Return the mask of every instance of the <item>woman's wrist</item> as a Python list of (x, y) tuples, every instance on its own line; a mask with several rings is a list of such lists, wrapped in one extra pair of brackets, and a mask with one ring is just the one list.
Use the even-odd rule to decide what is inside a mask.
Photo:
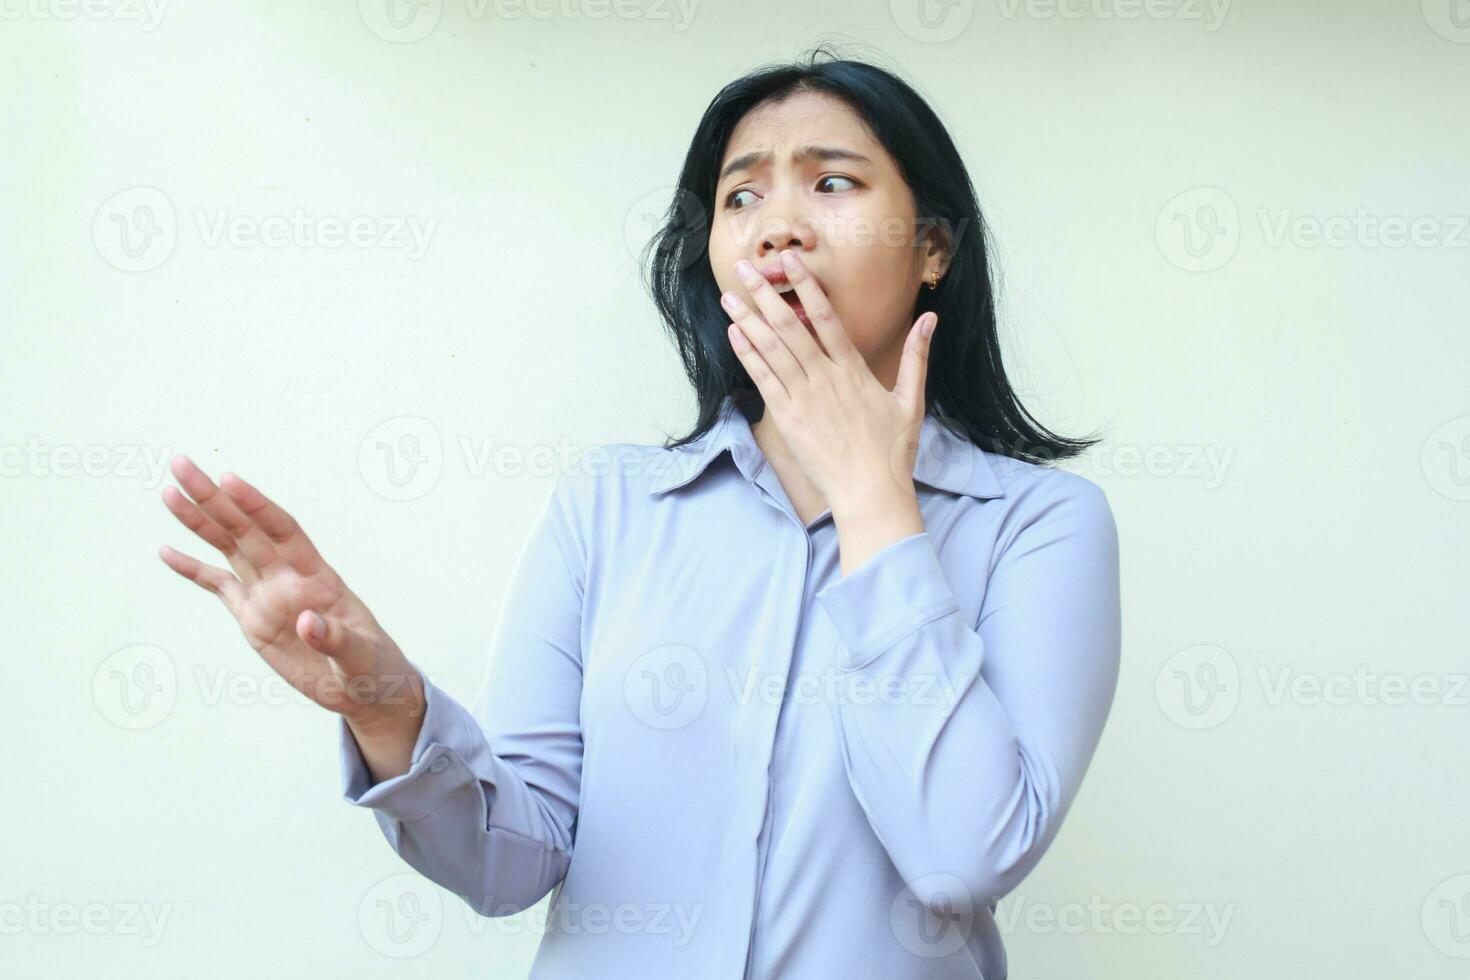
[(355, 736), (371, 738), (394, 737), (410, 731), (416, 737), (426, 711), (426, 693), (420, 673), (405, 660), (403, 672), (376, 679), (383, 689), (369, 702), (345, 717)]

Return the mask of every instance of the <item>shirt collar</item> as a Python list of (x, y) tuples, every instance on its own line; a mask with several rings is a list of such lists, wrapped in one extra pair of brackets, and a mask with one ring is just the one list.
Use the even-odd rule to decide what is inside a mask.
[[(1004, 492), (992, 466), (981, 449), (966, 439), (950, 431), (930, 413), (923, 419), (913, 478), (931, 487), (982, 499), (1003, 497)], [(722, 400), (717, 418), (708, 431), (695, 441), (671, 450), (666, 470), (656, 475), (650, 488), (650, 494), (658, 494), (685, 485), (699, 476), (724, 451), (729, 450), (736, 465), (747, 480), (753, 480), (765, 456), (755, 439), (750, 422), (730, 394)]]

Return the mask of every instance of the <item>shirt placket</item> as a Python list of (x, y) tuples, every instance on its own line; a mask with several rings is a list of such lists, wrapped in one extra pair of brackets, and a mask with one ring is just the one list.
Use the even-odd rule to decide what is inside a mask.
[[(781, 697), (774, 706), (767, 706), (759, 696), (752, 701), (764, 710), (751, 714), (759, 717), (760, 728), (743, 733), (742, 746), (758, 746), (760, 757), (756, 761), (762, 797), (760, 823), (756, 837), (755, 874), (744, 953), (743, 980), (752, 980), (755, 933), (769, 849), (772, 807), (772, 766), (777, 733), (784, 713), (788, 710), (789, 698)], [(789, 642), (780, 644), (762, 642), (761, 649), (785, 651), (785, 661), (779, 664), (761, 664), (761, 670), (780, 669), (782, 674), (780, 689), (784, 692), (789, 681), (791, 665), (796, 655), (796, 646), (801, 640), (801, 622), (812, 564), (812, 544), (809, 531), (796, 514), (773, 469), (763, 460), (752, 481), (766, 503), (780, 513), (783, 544), (789, 535), (786, 529), (793, 525), (798, 532), (802, 551), (801, 577), (797, 588), (792, 590), (786, 615), (782, 619)]]

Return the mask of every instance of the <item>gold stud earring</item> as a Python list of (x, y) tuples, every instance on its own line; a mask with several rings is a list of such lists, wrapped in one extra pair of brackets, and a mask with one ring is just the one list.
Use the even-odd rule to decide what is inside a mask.
[(937, 289), (938, 275), (937, 270), (931, 270), (930, 280), (928, 286), (931, 291)]

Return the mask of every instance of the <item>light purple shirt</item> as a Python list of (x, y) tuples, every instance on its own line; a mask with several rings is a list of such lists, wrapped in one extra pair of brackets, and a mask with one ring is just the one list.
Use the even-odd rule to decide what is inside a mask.
[(348, 726), (339, 724), (345, 800), (371, 809), (391, 846), (409, 865), (487, 916), (522, 912), (556, 888), (531, 974), (533, 980), (670, 977), (763, 980), (1005, 980), (1008, 963), (993, 908), (1037, 866), (1072, 804), (1110, 711), (1120, 664), (1118, 532), (1104, 491), (1073, 473), (984, 452), (925, 417), (913, 476), (926, 531), (893, 541), (843, 578), (831, 511), (802, 524), (735, 402), (726, 397), (718, 424), (696, 443), (673, 450), (638, 444), (601, 445), (560, 475), (530, 529), (494, 632), (484, 684), (470, 709), (426, 679), (427, 711), (408, 772), (374, 785)]

